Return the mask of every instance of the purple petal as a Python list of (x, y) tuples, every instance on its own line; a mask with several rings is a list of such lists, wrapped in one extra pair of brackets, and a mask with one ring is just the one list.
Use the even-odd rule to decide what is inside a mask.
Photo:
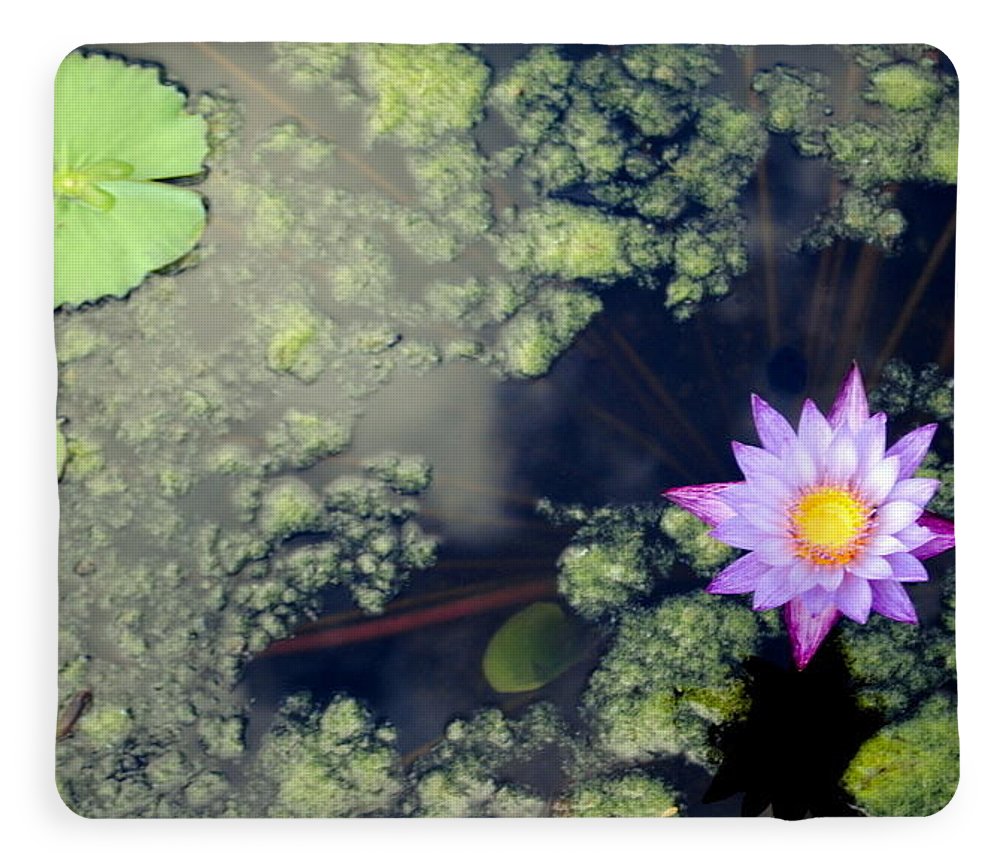
[(760, 581), (753, 595), (752, 609), (756, 611), (769, 610), (784, 604), (797, 595), (788, 580), (789, 567), (771, 569)]
[(805, 605), (805, 609), (812, 615), (816, 615), (821, 613), (830, 605), (834, 604), (834, 600), (833, 593), (825, 590), (821, 587), (817, 585), (812, 589), (804, 593), (800, 597)]
[(917, 524), (929, 530), (933, 533), (932, 539), (919, 547), (910, 551), (917, 559), (925, 559), (949, 549), (955, 546), (954, 524), (949, 520), (937, 516), (925, 511), (917, 520)]
[(875, 464), (858, 482), (859, 493), (870, 503), (879, 504), (884, 501), (886, 497), (896, 483), (899, 476), (900, 457), (896, 456), (886, 456)]
[(894, 581), (881, 581), (871, 586), (872, 598), (872, 609), (885, 616), (898, 621), (916, 624), (918, 620), (916, 612), (912, 603), (902, 585)]
[(755, 550), (762, 540), (768, 538), (768, 533), (755, 526), (742, 515), (732, 517), (710, 530), (709, 536), (731, 546), (748, 550)]
[(869, 419), (868, 402), (859, 368), (855, 361), (844, 379), (828, 416), (829, 421), (834, 428), (845, 422), (851, 430), (857, 430)]
[(769, 535), (782, 535), (787, 524), (787, 516), (783, 511), (777, 510), (770, 503), (766, 505), (757, 503), (752, 503), (738, 507), (738, 513), (754, 525)]
[(817, 613), (810, 613), (801, 596), (796, 596), (784, 606), (784, 617), (791, 641), (794, 661), (798, 670), (802, 670), (806, 666), (841, 615), (835, 604), (829, 604)]
[(893, 570), (890, 564), (881, 556), (866, 551), (848, 566), (848, 572), (864, 580), (876, 580), (891, 579), (893, 575)]
[(918, 522), (900, 531), (894, 535), (904, 546), (905, 550), (910, 552), (919, 548), (935, 538), (935, 534), (925, 527), (919, 524), (919, 518)]
[(798, 439), (787, 451), (781, 464), (781, 478), (789, 485), (799, 488), (809, 486), (818, 482), (818, 476), (817, 465), (810, 453), (808, 447)]
[(920, 582), (929, 580), (927, 572), (921, 561), (910, 553), (904, 552), (889, 554), (886, 559), (892, 569), (894, 582)]
[(858, 457), (853, 434), (847, 426), (841, 426), (833, 437), (822, 464), (825, 479), (838, 483), (845, 483), (849, 481), (858, 464)]
[(907, 478), (897, 482), (888, 495), (887, 500), (903, 499), (923, 508), (936, 492), (940, 483), (937, 479), (929, 478)]
[(887, 456), (900, 455), (900, 463), (899, 478), (909, 478), (918, 467), (924, 458), (929, 448), (938, 424), (932, 423), (919, 428), (905, 435), (886, 451)]
[(871, 610), (872, 602), (872, 593), (871, 586), (867, 580), (850, 573), (846, 573), (843, 581), (835, 594), (835, 602), (840, 611), (849, 618), (863, 624), (867, 621)]
[(878, 530), (880, 534), (892, 535), (917, 521), (923, 512), (921, 508), (913, 503), (902, 500), (896, 500), (881, 506), (878, 510)]
[(737, 514), (720, 497), (720, 493), (743, 482), (726, 482), (673, 488), (665, 491), (661, 494), (672, 502), (688, 511), (710, 526), (714, 527)]
[(773, 490), (767, 488), (766, 484), (740, 482), (719, 493), (719, 498), (736, 512), (745, 514), (754, 509), (766, 509), (777, 515), (785, 513), (785, 505), (780, 501), (776, 500)]
[(866, 548), (866, 552), (879, 556), (883, 556), (894, 553), (907, 551), (909, 549), (906, 544), (894, 535), (877, 535), (871, 539)]
[(862, 480), (885, 455), (886, 427), (886, 413), (877, 413), (868, 420), (857, 433), (855, 442), (858, 452), (857, 480)]
[(815, 464), (819, 464), (833, 437), (833, 432), (828, 422), (811, 399), (806, 399), (803, 406), (798, 429), (798, 439), (805, 447)]
[(843, 566), (835, 565), (825, 565), (819, 567), (816, 572), (818, 586), (823, 591), (832, 592), (838, 589), (842, 582), (844, 575), (844, 570)]
[(760, 560), (756, 554), (752, 552), (735, 561), (722, 570), (710, 583), (705, 591), (716, 594), (739, 594), (753, 592), (760, 578), (773, 567)]
[(789, 573), (788, 578), (789, 583), (795, 588), (796, 594), (804, 593), (812, 589), (817, 584), (818, 578), (818, 568), (805, 560), (798, 559), (792, 567)]
[(790, 565), (797, 559), (787, 538), (779, 536), (773, 536), (761, 534), (753, 548), (762, 560), (774, 566), (783, 566)]
[(765, 449), (779, 456), (784, 445), (795, 438), (795, 434), (789, 422), (766, 402), (756, 394), (751, 394), (751, 403), (754, 422), (761, 442)]
[(742, 472), (748, 479), (752, 476), (780, 476), (782, 463), (776, 456), (761, 448), (734, 441), (732, 445), (734, 456)]

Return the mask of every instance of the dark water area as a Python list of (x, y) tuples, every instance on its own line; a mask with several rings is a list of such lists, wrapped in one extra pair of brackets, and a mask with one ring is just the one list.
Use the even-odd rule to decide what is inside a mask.
[(839, 656), (825, 646), (805, 670), (798, 673), (786, 665), (759, 658), (748, 659), (745, 665), (753, 704), (748, 719), (720, 732), (719, 743), (726, 757), (702, 798), (707, 805), (738, 796), (740, 816), (754, 817), (769, 808), (775, 817), (792, 820), (815, 816), (844, 816), (857, 814), (837, 784), (857, 750), (882, 725), (878, 715), (858, 709), (849, 690), (848, 675)]
[[(495, 436), (509, 457), (501, 486), (512, 495), (503, 512), (507, 532), (450, 534), (448, 519), (420, 521), (443, 538), (436, 567), (415, 576), (388, 613), (437, 605), (436, 594), (459, 588), (551, 584), (554, 599), (558, 557), (572, 536), (572, 528), (551, 526), (531, 504), (541, 498), (593, 507), (613, 503), (656, 503), (666, 487), (740, 478), (730, 447), (731, 439), (757, 444), (750, 413), (750, 393), (758, 393), (795, 422), (806, 395), (826, 411), (851, 361), (859, 362), (871, 391), (888, 356), (919, 366), (932, 361), (951, 374), (954, 301), (954, 247), (948, 233), (955, 206), (954, 190), (909, 186), (898, 188), (895, 202), (909, 223), (903, 254), (893, 256), (859, 243), (840, 241), (822, 252), (791, 254), (786, 243), (804, 230), (829, 196), (831, 177), (817, 165), (796, 155), (785, 139), (773, 139), (766, 166), (767, 199), (754, 182), (742, 202), (753, 219), (751, 268), (728, 297), (705, 307), (689, 322), (675, 323), (663, 310), (661, 293), (621, 285), (603, 295), (604, 309), (545, 378), (535, 381), (505, 381), (494, 386)], [(258, 659), (248, 667), (244, 686), (256, 704), (250, 740), (266, 728), (271, 712), (286, 695), (306, 689), (320, 705), (339, 692), (359, 697), (395, 727), (403, 755), (435, 741), (449, 720), (495, 705), (514, 715), (533, 700), (554, 701), (574, 727), (576, 703), (599, 656), (597, 651), (550, 685), (525, 697), (497, 695), (484, 681), (481, 658), (490, 636), (522, 603), (512, 604), (378, 639), (308, 653)], [(765, 657), (745, 661), (754, 705), (747, 722), (718, 734), (727, 758), (714, 780), (677, 760), (646, 768), (687, 789), (689, 814), (759, 814), (770, 804), (778, 817), (852, 814), (836, 785), (858, 746), (880, 726), (878, 720), (856, 709), (841, 659), (828, 642), (804, 674), (793, 674), (785, 639), (768, 644)], [(936, 616), (939, 596), (934, 580), (952, 560), (950, 555), (927, 563), (933, 580), (912, 593), (922, 617)], [(352, 602), (339, 590), (328, 596), (326, 614), (348, 611)], [(694, 575), (654, 591), (653, 598), (695, 586)], [(494, 53), (507, 63), (522, 47), (502, 46)], [(952, 448), (943, 433), (935, 446), (948, 459)], [(585, 57), (592, 48), (577, 45), (570, 54)], [(520, 778), (539, 774), (526, 766)], [(598, 648), (602, 633), (591, 630)], [(890, 442), (901, 435), (890, 426)]]

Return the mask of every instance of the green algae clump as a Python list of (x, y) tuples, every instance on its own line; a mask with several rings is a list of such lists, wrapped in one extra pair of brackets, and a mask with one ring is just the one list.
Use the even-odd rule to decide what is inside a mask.
[(949, 671), (948, 658), (953, 646), (953, 636), (941, 634), (940, 628), (919, 629), (910, 624), (881, 619), (862, 627), (845, 622), (838, 640), (845, 665), (851, 676), (857, 703), (861, 708), (876, 711), (890, 719), (900, 718), (919, 701), (936, 689), (944, 686), (954, 673)]
[(307, 383), (315, 380), (323, 370), (324, 322), (303, 305), (287, 305), (278, 311), (274, 323), (275, 329), (266, 347), (266, 358), (268, 367), (275, 372), (290, 374)]
[(595, 209), (582, 207), (563, 202), (550, 201), (522, 214), (512, 231), (503, 239), (499, 252), (500, 261), (511, 269), (567, 280), (584, 279), (606, 282), (626, 276), (632, 269), (634, 260), (643, 258), (643, 248), (656, 243), (639, 221), (610, 217)]
[(630, 507), (598, 509), (587, 517), (559, 558), (558, 590), (576, 612), (590, 620), (618, 613), (649, 593), (656, 579), (667, 574), (673, 563), (673, 557), (655, 530), (656, 514), (654, 509)]
[(469, 239), (480, 236), (491, 227), (490, 199), (484, 188), (485, 160), (470, 136), (455, 136), (442, 140), (435, 148), (416, 151), (409, 156), (408, 165), (420, 194), (422, 206), (462, 238)]
[(927, 364), (917, 371), (901, 359), (891, 359), (881, 371), (878, 387), (872, 392), (871, 398), (877, 409), (896, 416), (913, 411), (927, 414), (936, 420), (952, 426), (954, 414), (954, 382), (952, 378), (944, 375), (936, 364)]
[(321, 529), (324, 522), (324, 513), (322, 500), (306, 483), (296, 478), (288, 478), (281, 481), (265, 493), (261, 506), (260, 523), (266, 537), (278, 539), (301, 533)]
[(284, 468), (306, 468), (325, 458), (340, 453), (350, 442), (350, 426), (339, 419), (325, 418), (315, 414), (301, 412), (290, 408), (285, 413), (279, 426), (266, 435), (268, 449), (263, 468), (268, 471)]
[(682, 230), (677, 233), (672, 252), (674, 278), (668, 285), (666, 291), (666, 305), (678, 321), (690, 318), (703, 298), (724, 295), (729, 291), (730, 278), (744, 273), (748, 266), (748, 256), (740, 240), (744, 229), (742, 219), (733, 208), (722, 208), (713, 220), (699, 219), (693, 220)]
[(299, 124), (290, 121), (273, 126), (258, 143), (254, 152), (254, 159), (259, 162), (268, 154), (281, 154), (290, 158), (301, 172), (309, 172), (317, 170), (327, 165), (335, 149), (331, 142), (322, 138), (306, 134)]
[(715, 60), (715, 51), (711, 46), (658, 44), (654, 45), (635, 45), (625, 46), (622, 51), (623, 63), (627, 70), (638, 79), (647, 79), (673, 89), (703, 88), (722, 71)]
[(942, 84), (934, 74), (912, 63), (901, 62), (875, 71), (871, 76), (871, 90), (865, 94), (866, 98), (900, 111), (910, 111), (932, 107), (943, 94)]
[(531, 144), (538, 144), (547, 138), (570, 102), (566, 90), (572, 76), (574, 64), (560, 56), (555, 46), (534, 46), (525, 59), (515, 64), (490, 91), (490, 101), (524, 141)]
[(405, 582), (411, 569), (425, 569), (434, 563), (436, 542), (425, 534), (412, 518), (417, 506), (407, 501), (397, 501), (387, 485), (370, 479), (345, 476), (328, 483), (321, 503), (311, 489), (297, 478), (286, 479), (264, 494), (259, 521), (269, 544), (298, 533), (321, 531), (329, 535), (326, 541), (280, 549), (272, 559), (272, 578), (262, 584), (244, 583), (238, 588), (237, 597), (250, 608), (278, 615), (285, 621), (296, 614), (292, 604), (303, 605), (311, 612), (313, 593), (326, 586), (339, 584), (347, 587), (360, 609), (377, 614)]
[(370, 125), (373, 135), (390, 135), (411, 146), (427, 146), (445, 133), (469, 130), (482, 115), (483, 103), (490, 72), (485, 63), (469, 50), (454, 44), (415, 45), (365, 44), (358, 47), (357, 60), (363, 85), (376, 96), (376, 103), (370, 117)]
[(501, 343), (501, 367), (515, 376), (527, 378), (539, 377), (548, 372), (554, 362), (569, 346), (590, 320), (602, 307), (601, 300), (586, 292), (557, 289), (544, 289), (534, 300), (519, 311), (502, 330)]
[(112, 706), (99, 706), (81, 716), (75, 728), (77, 730), (100, 747), (105, 749), (112, 748), (123, 741), (130, 731), (133, 725), (129, 711), (125, 708)]
[(675, 506), (670, 506), (663, 512), (660, 522), (660, 530), (675, 543), (678, 556), (684, 562), (701, 578), (708, 579), (715, 576), (733, 557), (733, 548), (709, 536), (710, 527), (686, 510)]
[(760, 637), (758, 618), (752, 611), (727, 604), (717, 597), (701, 593), (670, 598), (654, 610), (624, 615), (611, 647), (593, 675), (582, 702), (587, 716), (592, 722), (594, 747), (623, 762), (639, 762), (680, 755), (709, 769), (721, 760), (709, 734), (714, 726), (737, 719), (749, 710), (749, 696), (738, 671), (743, 660), (756, 651)]
[(330, 83), (340, 71), (350, 54), (351, 45), (343, 43), (297, 42), (279, 42), (274, 44), (272, 67), (285, 76), (293, 87), (303, 90), (312, 91)]
[(91, 329), (77, 322), (73, 322), (64, 329), (58, 332), (56, 336), (56, 356), (59, 364), (68, 364), (86, 358), (91, 355), (97, 350), (105, 347), (105, 342)]
[[(255, 786), (261, 790), (259, 803), (270, 817), (350, 817), (390, 815), (402, 788), (398, 757), (394, 747), (395, 734), (390, 727), (374, 723), (365, 709), (354, 699), (342, 696), (333, 699), (322, 713), (311, 711), (302, 697), (290, 698), (273, 728), (266, 736), (257, 761)], [(273, 800), (266, 795), (273, 790)]]
[(366, 469), (371, 475), (383, 482), (392, 490), (399, 493), (412, 495), (423, 491), (430, 485), (432, 478), (432, 468), (427, 460), (421, 457), (405, 456), (389, 453), (367, 462)]
[(954, 703), (947, 696), (939, 694), (928, 700), (912, 718), (885, 728), (861, 746), (844, 775), (842, 783), (866, 814), (876, 816), (927, 816), (942, 810), (954, 795), (959, 779), (959, 751), (957, 719)]
[(679, 813), (680, 799), (677, 793), (662, 782), (640, 772), (630, 772), (618, 777), (592, 779), (577, 785), (564, 793), (554, 808), (554, 815), (561, 817), (624, 817), (629, 818), (672, 817)]
[(825, 77), (819, 73), (779, 65), (771, 69), (757, 73), (753, 79), (752, 86), (754, 91), (763, 95), (767, 101), (766, 124), (770, 131), (778, 133), (795, 133), (796, 146), (806, 155), (817, 155), (815, 135), (827, 100), (824, 90), (826, 83)]
[(895, 250), (907, 224), (902, 212), (893, 206), (893, 197), (883, 192), (864, 189), (850, 188), (844, 192), (841, 198), (818, 218), (813, 226), (802, 236), (801, 243), (807, 249), (816, 250), (827, 246), (838, 238), (860, 241), (867, 244), (878, 245), (887, 250)]
[(926, 150), (927, 163), (925, 169), (926, 176), (930, 180), (953, 185), (957, 182), (958, 154), (958, 106), (950, 105), (940, 112), (928, 131)]
[(560, 590), (572, 606), (585, 616), (593, 617), (621, 605), (635, 596), (648, 593), (653, 577), (643, 566), (640, 555), (641, 538), (637, 537), (616, 545), (593, 543), (577, 543), (565, 549), (560, 557)]
[(565, 732), (551, 704), (538, 704), (528, 709), (518, 720), (507, 719), (498, 709), (482, 710), (469, 719), (456, 719), (447, 725), (444, 735), (431, 751), (414, 762), (410, 775), (410, 790), (406, 799), (405, 814), (417, 817), (537, 817), (545, 814), (545, 798), (534, 790), (504, 780), (510, 767), (539, 759), (545, 751), (565, 745)]

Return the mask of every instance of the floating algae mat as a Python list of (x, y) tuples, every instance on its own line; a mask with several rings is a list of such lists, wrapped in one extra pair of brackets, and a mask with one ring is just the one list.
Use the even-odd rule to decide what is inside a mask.
[(949, 60), (929, 45), (795, 47), (308, 44), (89, 45), (65, 58), (55, 79), (55, 346), (60, 369), (56, 443), (61, 506), (56, 784), (71, 810), (92, 817), (714, 816), (930, 815), (947, 805), (957, 783), (952, 407), (957, 80)]

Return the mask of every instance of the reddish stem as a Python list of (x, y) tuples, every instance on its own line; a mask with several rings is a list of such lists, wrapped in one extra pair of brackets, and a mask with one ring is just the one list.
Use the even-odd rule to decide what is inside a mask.
[(317, 650), (383, 638), (411, 630), (480, 614), (499, 608), (549, 597), (555, 594), (554, 579), (541, 580), (523, 583), (475, 596), (400, 614), (393, 614), (310, 633), (302, 634), (274, 642), (259, 654), (258, 658)]

